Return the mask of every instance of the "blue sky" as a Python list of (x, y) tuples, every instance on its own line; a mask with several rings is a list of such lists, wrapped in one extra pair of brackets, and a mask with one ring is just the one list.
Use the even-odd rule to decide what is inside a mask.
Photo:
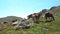
[(27, 18), (27, 15), (34, 13), (40, 12), (42, 9), (48, 9), (54, 6), (59, 6), (60, 4), (60, 0), (0, 0), (0, 18), (8, 16), (16, 16), (24, 18)]

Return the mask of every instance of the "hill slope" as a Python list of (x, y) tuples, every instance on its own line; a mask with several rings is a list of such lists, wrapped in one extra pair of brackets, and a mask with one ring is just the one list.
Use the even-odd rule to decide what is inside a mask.
[(59, 15), (60, 17), (60, 6), (56, 6), (54, 9), (54, 7), (50, 8), (50, 10), (49, 11), (54, 13), (55, 15)]
[(0, 23), (3, 22), (10, 22), (17, 19), (19, 21), (23, 19), (24, 18), (13, 16), (6, 16), (8, 17), (0, 18)]
[(54, 14), (55, 15), (56, 15), (60, 16), (60, 6), (55, 6), (53, 7), (49, 8), (51, 9), (44, 9), (40, 12), (38, 12), (44, 14), (46, 12), (50, 12)]
[[(5, 26), (1, 28), (3, 29), (1, 30), (0, 31), (1, 32), (3, 33), (1, 34), (60, 34), (60, 17), (57, 17), (55, 18), (56, 20), (52, 22), (44, 22), (44, 18), (41, 18), (41, 21), (43, 21), (38, 23), (40, 24), (36, 24), (32, 27), (28, 29), (21, 29), (21, 28), (17, 30), (15, 30), (11, 27), (13, 26), (8, 26), (10, 27), (6, 26), (8, 28), (4, 28)], [(47, 30), (43, 29), (45, 28), (49, 29)]]

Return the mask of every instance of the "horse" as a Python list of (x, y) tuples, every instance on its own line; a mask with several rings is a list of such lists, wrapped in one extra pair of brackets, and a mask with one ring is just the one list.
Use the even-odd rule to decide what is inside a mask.
[(39, 19), (41, 15), (42, 14), (36, 13), (29, 15), (28, 18), (32, 18), (34, 22), (34, 23), (38, 23), (39, 21)]
[(34, 22), (37, 23), (38, 23), (40, 18), (40, 14), (36, 13), (34, 13), (35, 16), (33, 18)]
[(27, 16), (29, 18), (27, 19), (32, 18), (32, 14), (31, 14)]
[[(46, 14), (45, 12), (45, 17), (46, 21), (48, 21), (48, 17), (50, 21), (51, 21), (55, 20), (55, 19), (52, 13), (47, 12)], [(50, 20), (50, 19), (51, 19), (52, 20)]]

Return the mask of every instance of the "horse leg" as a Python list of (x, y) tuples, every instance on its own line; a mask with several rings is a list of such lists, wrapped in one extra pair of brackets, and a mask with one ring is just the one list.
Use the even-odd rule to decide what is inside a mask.
[(45, 17), (46, 21), (47, 23), (47, 17)]
[(52, 17), (53, 20), (56, 20), (54, 19), (56, 18)]
[(36, 20), (37, 23), (39, 23), (39, 17), (37, 17)]
[(33, 18), (34, 24), (36, 22), (36, 18), (34, 16)]

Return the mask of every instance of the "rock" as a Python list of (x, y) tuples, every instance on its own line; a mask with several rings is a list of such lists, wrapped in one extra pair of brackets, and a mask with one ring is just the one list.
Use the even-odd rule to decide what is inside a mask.
[(44, 27), (43, 29), (44, 31), (48, 31), (48, 27)]
[(32, 20), (24, 19), (26, 20), (23, 20), (16, 23), (18, 24), (14, 26), (14, 29), (22, 28), (26, 28), (27, 29), (33, 26), (34, 24)]

